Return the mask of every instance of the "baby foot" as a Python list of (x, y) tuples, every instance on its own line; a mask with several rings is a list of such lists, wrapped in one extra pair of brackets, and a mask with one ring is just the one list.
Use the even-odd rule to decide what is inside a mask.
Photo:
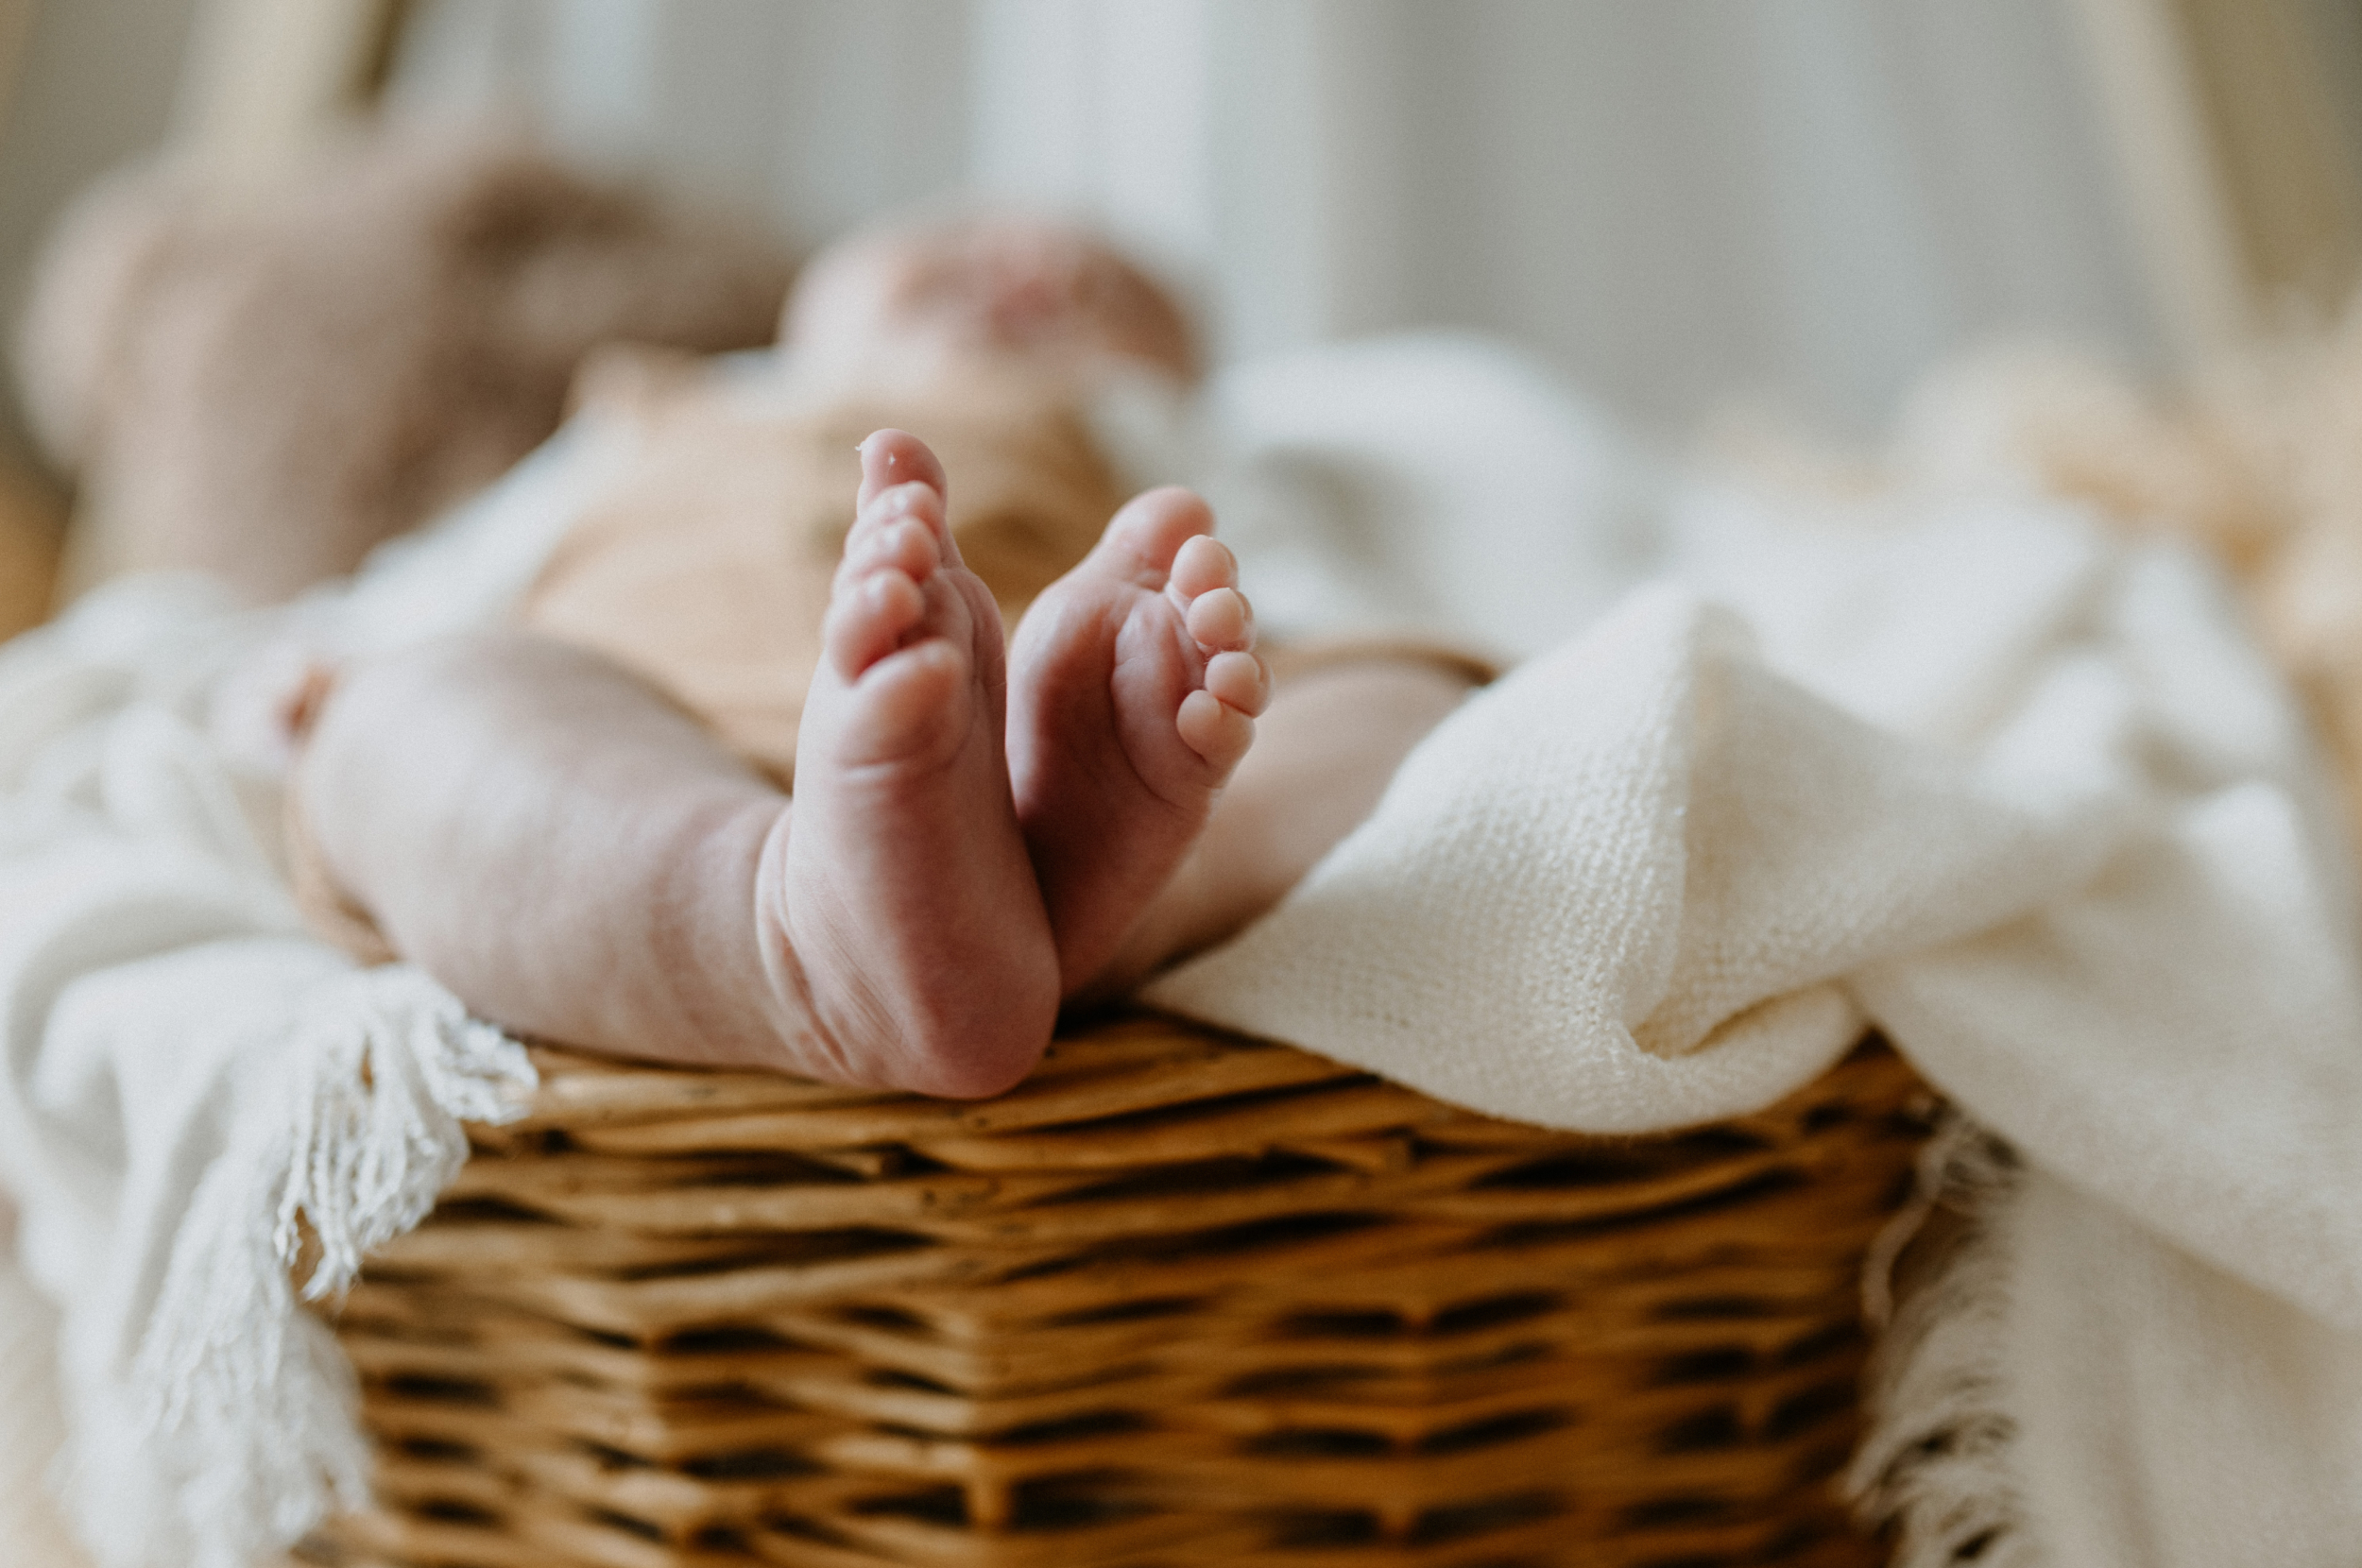
[(943, 471), (915, 436), (885, 430), (864, 441), (857, 520), (847, 537), (824, 630), (824, 654), (800, 721), (792, 807), (767, 852), (762, 909), (786, 980), (814, 1022), (830, 1077), (951, 1096), (995, 1094), (1023, 1077), (1049, 1040), (1059, 1000), (1054, 946), (1014, 808), (1004, 758), (1005, 670), (1001, 623), (991, 594), (962, 564), (946, 521)]
[(1224, 784), (1253, 741), (1253, 721), (1268, 702), (1268, 675), (1255, 653), (1251, 609), (1238, 588), (1236, 559), (1211, 537), (1212, 519), (1203, 501), (1183, 489), (1159, 489), (1135, 499), (1116, 515), (1089, 556), (1036, 600), (1016, 634), (1011, 661), (1008, 756), (1017, 809), (1054, 933), (1063, 991), (1070, 997), (1099, 976), (1194, 844)]

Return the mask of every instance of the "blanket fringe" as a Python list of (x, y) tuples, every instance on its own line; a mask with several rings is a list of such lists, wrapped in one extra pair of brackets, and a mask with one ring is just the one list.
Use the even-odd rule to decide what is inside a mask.
[[(280, 1048), (259, 1052), (228, 1145), (197, 1187), (130, 1374), (194, 1568), (243, 1568), (291, 1544), (334, 1511), (368, 1502), (368, 1448), (356, 1424), (357, 1388), (330, 1330), (297, 1304), (290, 1279), (308, 1231), (320, 1254), (302, 1294), (316, 1300), (349, 1287), (366, 1253), (416, 1226), (468, 1156), (463, 1122), (513, 1120), (536, 1078), (521, 1046), (468, 1015), (454, 997), (419, 971), (399, 964), (345, 975), (314, 992)], [(77, 1512), (94, 1545), (111, 1537), (109, 1479), (91, 1474), (77, 1489)]]
[[(1886, 1320), (1866, 1380), (1867, 1434), (1843, 1484), (1864, 1525), (1887, 1533), (1894, 1543), (1891, 1568), (2049, 1568), (2047, 1556), (2031, 1537), (2011, 1457), (2018, 1429), (2007, 1411), (2004, 1338), (2009, 1282), (2001, 1236), (2018, 1185), (2018, 1161), (2006, 1144), (1954, 1112), (1922, 1156), (1918, 1198), (1894, 1222), (1873, 1253), (1864, 1289), (1874, 1321)], [(1896, 1292), (1891, 1277), (1898, 1262), (1924, 1272)]]

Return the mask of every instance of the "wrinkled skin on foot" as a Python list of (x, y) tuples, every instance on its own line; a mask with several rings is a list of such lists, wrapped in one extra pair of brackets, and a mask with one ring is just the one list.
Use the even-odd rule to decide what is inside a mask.
[(989, 590), (962, 565), (946, 521), (944, 474), (916, 438), (887, 430), (864, 442), (857, 520), (848, 536), (824, 631), (825, 651), (800, 724), (794, 808), (767, 847), (758, 898), (786, 985), (801, 993), (836, 1078), (954, 1097), (996, 1094), (1025, 1076), (1050, 1039), (1060, 992), (1052, 931), (1015, 810), (1004, 754), (1005, 667), (1000, 621)]
[(1202, 501), (1182, 489), (1152, 490), (1120, 511), (1090, 555), (1036, 601), (1005, 662), (996, 607), (987, 588), (962, 565), (947, 526), (945, 475), (923, 443), (889, 430), (865, 442), (858, 512), (833, 588), (825, 647), (799, 731), (793, 827), (775, 831), (759, 893), (783, 983), (812, 1018), (830, 1076), (954, 1096), (996, 1094), (1028, 1072), (1048, 1042), (1060, 998), (1084, 991), (1104, 970), (1202, 833), (1222, 787), (1248, 748), (1270, 690), (1234, 562)]

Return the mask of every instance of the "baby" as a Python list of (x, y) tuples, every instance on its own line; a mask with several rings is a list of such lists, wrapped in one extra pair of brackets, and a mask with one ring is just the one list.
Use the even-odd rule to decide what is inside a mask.
[[(425, 966), (479, 1013), (516, 1031), (642, 1057), (771, 1066), (813, 1078), (960, 1097), (999, 1093), (1034, 1066), (1066, 1000), (1116, 994), (1264, 911), (1371, 809), (1400, 758), (1466, 691), (1465, 663), (1414, 650), (1312, 659), (1275, 690), (1233, 560), (1198, 497), (1174, 487), (1103, 503), (1107, 469), (1076, 413), (1109, 366), (1130, 363), (1188, 383), (1198, 357), (1184, 313), (1135, 266), (1089, 237), (1046, 223), (997, 217), (864, 235), (813, 261), (788, 308), (785, 348), (801, 383), (832, 391), (731, 440), (776, 453), (771, 489), (721, 483), (693, 417), (664, 425), (665, 393), (621, 391), (657, 405), (642, 495), (578, 526), (514, 626), (353, 666), (306, 717), (293, 798), (300, 882), (324, 918)], [(940, 417), (946, 446), (996, 505), (956, 514), (962, 482), (895, 411)], [(828, 471), (871, 420), (843, 503)]]

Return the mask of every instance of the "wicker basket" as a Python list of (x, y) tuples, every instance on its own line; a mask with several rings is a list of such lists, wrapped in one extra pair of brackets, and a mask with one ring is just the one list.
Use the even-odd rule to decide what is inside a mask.
[(1867, 1246), (1904, 1194), (1925, 1129), (1925, 1093), (1891, 1050), (1868, 1042), (1825, 1079), (1764, 1114), (1667, 1138), (1607, 1141), (1490, 1120), (1286, 1048), (1134, 1016), (1062, 1040), (1026, 1085), (990, 1103), (945, 1103), (751, 1075), (667, 1070), (539, 1050), (544, 1087), (529, 1122), (483, 1133), (479, 1152), (427, 1225), (373, 1259), (339, 1320), (381, 1450), (380, 1506), (306, 1543), (312, 1561), (426, 1568), (1147, 1565), (1863, 1564), (1878, 1553), (1852, 1532), (1827, 1484), (1856, 1437), (1858, 1274)]

